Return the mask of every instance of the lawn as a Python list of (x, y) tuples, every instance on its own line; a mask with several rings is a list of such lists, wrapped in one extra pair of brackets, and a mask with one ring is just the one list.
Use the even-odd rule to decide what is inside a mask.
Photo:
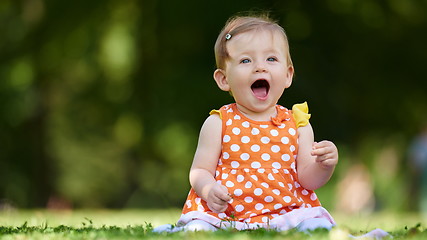
[(184, 239), (245, 239), (332, 239), (348, 239), (348, 234), (360, 235), (376, 228), (380, 228), (391, 233), (394, 239), (427, 239), (427, 232), (425, 228), (427, 222), (416, 214), (403, 214), (379, 213), (368, 215), (349, 216), (337, 213), (333, 214), (337, 222), (337, 226), (330, 232), (319, 230), (308, 234), (292, 231), (279, 233), (270, 231), (262, 230), (240, 232), (228, 231), (219, 231), (215, 233), (191, 233), (157, 234), (151, 232), (152, 227), (167, 223), (175, 223), (180, 213), (180, 209), (148, 210), (138, 210), (93, 210), (59, 211), (33, 210), (24, 211), (14, 210), (0, 211), (0, 239)]

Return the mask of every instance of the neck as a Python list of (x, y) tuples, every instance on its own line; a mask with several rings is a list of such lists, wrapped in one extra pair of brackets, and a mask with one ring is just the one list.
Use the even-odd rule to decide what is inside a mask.
[(237, 109), (246, 117), (255, 121), (270, 121), (273, 116), (274, 118), (277, 114), (276, 105), (273, 105), (275, 106), (269, 108), (262, 112), (255, 112), (243, 106), (236, 103)]

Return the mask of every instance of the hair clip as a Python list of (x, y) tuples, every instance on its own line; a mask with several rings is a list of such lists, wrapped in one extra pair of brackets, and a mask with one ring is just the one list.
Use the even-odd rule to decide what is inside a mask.
[(225, 35), (225, 39), (227, 40), (231, 39), (232, 35), (231, 37), (231, 33), (230, 35), (229, 33)]

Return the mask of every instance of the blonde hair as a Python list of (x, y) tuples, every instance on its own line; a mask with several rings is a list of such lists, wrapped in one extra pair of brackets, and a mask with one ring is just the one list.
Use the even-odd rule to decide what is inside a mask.
[(225, 61), (230, 57), (228, 52), (226, 46), (227, 41), (238, 34), (256, 30), (268, 30), (273, 32), (277, 32), (282, 33), (285, 41), (285, 46), (287, 50), (287, 61), (290, 66), (293, 66), (292, 61), (290, 56), (288, 39), (284, 29), (268, 16), (268, 14), (264, 14), (256, 16), (236, 16), (229, 18), (224, 27), (220, 33), (216, 41), (214, 49), (215, 53), (216, 65), (218, 69), (224, 69)]

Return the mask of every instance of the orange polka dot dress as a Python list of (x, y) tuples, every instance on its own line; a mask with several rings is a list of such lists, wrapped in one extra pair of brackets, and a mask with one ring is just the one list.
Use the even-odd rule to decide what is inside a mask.
[[(297, 126), (291, 111), (277, 104), (277, 117), (267, 121), (254, 121), (240, 113), (235, 103), (223, 106), (218, 112), (222, 120), (222, 150), (218, 163), (215, 176), (217, 182), (227, 187), (232, 197), (227, 210), (223, 213), (215, 213), (210, 210), (206, 202), (197, 195), (195, 191), (191, 189), (183, 208), (182, 215), (177, 225), (184, 225), (191, 220), (198, 219), (206, 221), (217, 227), (223, 227), (232, 224), (231, 226), (240, 229), (264, 227), (270, 227), (283, 228), (283, 224), (288, 225), (291, 220), (296, 225), (303, 220), (310, 217), (325, 217), (333, 223), (333, 219), (326, 210), (322, 208), (317, 196), (313, 191), (305, 189), (299, 184), (296, 169), (296, 159), (298, 151)], [(307, 209), (303, 211), (296, 211), (302, 213), (295, 217), (288, 214), (300, 209)], [(304, 121), (308, 122), (309, 115), (308, 116)], [(306, 211), (313, 208), (314, 211)], [(288, 217), (292, 217), (289, 221)]]

